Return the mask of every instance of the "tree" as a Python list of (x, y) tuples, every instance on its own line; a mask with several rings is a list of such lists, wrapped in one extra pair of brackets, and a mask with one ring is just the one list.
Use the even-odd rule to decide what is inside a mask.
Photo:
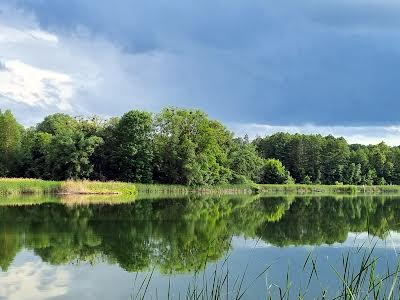
[(228, 150), (232, 141), (232, 134), (220, 123), (209, 119), (205, 113), (198, 110), (188, 110), (172, 108), (166, 108), (156, 117), (156, 134), (155, 138), (156, 158), (156, 172), (155, 176), (157, 181), (165, 183), (185, 184), (192, 185), (227, 183), (231, 177), (231, 170), (229, 169)]
[(281, 184), (286, 183), (289, 177), (289, 175), (284, 166), (279, 160), (275, 159), (267, 159), (264, 163), (262, 177), (261, 182), (263, 183), (274, 184)]
[(11, 111), (7, 110), (3, 113), (0, 109), (0, 176), (12, 175), (14, 174), (18, 156), (20, 154), (22, 131), (23, 133), (23, 128), (16, 120)]
[(343, 182), (344, 170), (348, 162), (350, 155), (350, 150), (348, 144), (344, 138), (336, 138), (330, 135), (325, 138), (325, 140), (322, 152), (323, 152), (323, 162), (321, 167), (321, 171), (324, 183), (333, 184), (336, 182)]
[(69, 115), (60, 113), (56, 113), (48, 116), (40, 123), (36, 127), (38, 131), (45, 132), (53, 135), (64, 134), (72, 133), (77, 131), (79, 126), (79, 122), (75, 119)]
[(53, 136), (49, 133), (37, 131), (31, 128), (25, 131), (22, 140), (22, 148), (20, 162), (18, 165), (19, 172), (19, 176), (23, 177), (36, 178), (50, 178), (50, 175), (48, 173), (48, 156)]
[(118, 144), (117, 139), (117, 135), (116, 131), (120, 118), (114, 117), (105, 122), (102, 127), (102, 128), (97, 134), (103, 139), (104, 143), (97, 148), (91, 157), (94, 169), (92, 177), (98, 180), (113, 180), (117, 178), (117, 173), (115, 165), (113, 160), (114, 148)]
[(400, 147), (393, 147), (391, 151), (391, 157), (393, 165), (392, 178), (391, 183), (394, 184), (400, 184)]
[(385, 143), (382, 142), (376, 145), (375, 145), (370, 148), (369, 157), (369, 167), (375, 169), (376, 173), (376, 178), (373, 184), (379, 184), (383, 183), (382, 178), (386, 178), (389, 181), (391, 181), (392, 172), (394, 167), (392, 161), (391, 163), (389, 159), (390, 149)]
[(93, 171), (93, 166), (91, 163), (90, 159), (96, 148), (103, 143), (102, 138), (95, 136), (86, 137), (82, 132), (78, 131), (70, 134), (57, 134), (52, 139), (48, 156), (48, 173), (51, 179), (61, 180), (70, 179), (84, 179), (90, 177)]
[(113, 177), (119, 180), (135, 182), (148, 183), (152, 181), (153, 173), (153, 121), (150, 113), (138, 111), (130, 111), (122, 116), (115, 128), (112, 140), (115, 145), (110, 145), (114, 152), (111, 155), (111, 167), (114, 173)]
[(243, 176), (255, 182), (259, 182), (263, 165), (263, 160), (258, 154), (255, 145), (249, 143), (248, 139), (236, 138), (233, 144), (232, 149), (229, 154), (229, 166), (233, 173), (234, 177)]

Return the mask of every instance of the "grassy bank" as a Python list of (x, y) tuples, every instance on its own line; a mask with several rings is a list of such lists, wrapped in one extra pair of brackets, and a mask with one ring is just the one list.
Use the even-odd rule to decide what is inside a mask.
[(47, 195), (50, 194), (106, 194), (122, 194), (135, 195), (138, 193), (135, 185), (131, 183), (113, 182), (82, 181), (48, 181), (36, 179), (5, 178), (4, 178), (0, 178), (0, 195), (12, 195), (35, 194)]
[(291, 185), (263, 184), (248, 184), (228, 185), (204, 186), (192, 187), (180, 185), (154, 184), (138, 184), (118, 182), (80, 181), (48, 181), (36, 179), (4, 178), (0, 178), (0, 195), (47, 194), (91, 194), (98, 195), (103, 194), (108, 195), (113, 194), (136, 195), (157, 195), (180, 196), (189, 194), (210, 195), (219, 195), (262, 194), (304, 195), (344, 194), (400, 194), (400, 186), (389, 185), (375, 186), (333, 185), (313, 185), (295, 184)]
[(252, 194), (256, 190), (255, 185), (247, 184), (229, 184), (225, 185), (203, 186), (187, 186), (181, 185), (159, 184), (136, 184), (139, 195), (144, 195), (148, 194), (157, 195), (183, 195), (196, 193), (202, 195), (208, 194), (219, 195)]
[(299, 195), (306, 194), (400, 194), (400, 186), (396, 185), (365, 186), (359, 185), (360, 186), (352, 185), (306, 185), (302, 184), (284, 185), (262, 184), (257, 186), (259, 187), (258, 193), (271, 194), (281, 193), (286, 194), (295, 194)]
[(225, 195), (250, 194), (258, 193), (262, 194), (299, 195), (311, 195), (315, 194), (320, 195), (343, 194), (349, 195), (360, 194), (400, 194), (400, 186), (389, 185), (375, 186), (338, 185), (316, 185), (294, 184), (290, 185), (282, 184), (232, 184), (209, 186), (203, 186), (193, 187), (178, 185), (148, 184), (136, 184), (139, 195), (144, 195), (148, 194), (157, 195), (184, 195), (194, 193), (204, 195), (204, 194)]

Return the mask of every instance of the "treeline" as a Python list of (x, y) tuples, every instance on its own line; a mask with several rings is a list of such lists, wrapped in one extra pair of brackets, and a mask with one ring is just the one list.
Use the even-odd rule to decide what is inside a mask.
[(25, 128), (17, 122), (11, 111), (0, 111), (0, 177), (22, 177), (58, 180), (73, 179), (114, 180), (131, 182), (194, 185), (210, 185), (232, 183), (282, 183), (367, 184), (400, 184), (400, 147), (388, 147), (383, 143), (373, 146), (349, 145), (344, 139), (330, 136), (290, 134), (280, 133), (251, 141), (247, 138), (237, 138), (219, 122), (211, 119), (202, 111), (173, 108), (165, 108), (158, 115), (136, 110), (128, 112), (121, 117), (106, 120), (96, 117), (90, 118), (74, 117), (64, 114), (55, 114), (47, 116), (42, 122), (31, 128)]
[(355, 144), (349, 145), (344, 138), (336, 138), (332, 136), (310, 135), (278, 133), (264, 138), (257, 138), (254, 142), (260, 155), (264, 158), (275, 158), (281, 161), (290, 173), (294, 180), (299, 183), (349, 184), (362, 185), (373, 185), (400, 184), (400, 147), (390, 147), (383, 142), (376, 145), (365, 145)]

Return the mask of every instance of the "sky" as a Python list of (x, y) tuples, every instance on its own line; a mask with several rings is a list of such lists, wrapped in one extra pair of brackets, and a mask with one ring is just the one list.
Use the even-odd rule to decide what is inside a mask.
[(118, 0), (110, 1), (86, 0), (0, 0), (0, 109), (11, 109), (24, 125), (33, 125), (49, 113), (62, 112), (78, 115), (118, 116), (131, 109), (142, 109), (155, 112), (166, 106), (203, 109), (213, 118), (218, 119), (238, 134), (248, 133), (252, 137), (280, 131), (329, 134), (343, 136), (353, 143), (376, 143), (382, 140), (391, 145), (400, 145), (400, 123), (398, 119), (400, 88), (400, 2), (396, 0), (212, 0), (193, 1), (181, 0)]

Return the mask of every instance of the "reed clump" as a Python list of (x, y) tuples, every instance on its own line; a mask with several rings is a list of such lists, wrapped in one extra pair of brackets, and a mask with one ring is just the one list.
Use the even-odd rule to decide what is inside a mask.
[(83, 180), (52, 181), (36, 179), (14, 178), (0, 178), (0, 195), (38, 195), (61, 194), (94, 194), (98, 195), (105, 194), (109, 195), (116, 194), (122, 194), (135, 195), (138, 193), (135, 185), (131, 183), (115, 182), (106, 182)]
[(102, 195), (122, 194), (137, 195), (137, 189), (135, 185), (131, 183), (118, 182), (108, 181), (110, 182), (92, 181), (84, 180), (80, 181), (70, 180), (61, 182), (59, 193), (64, 194), (82, 194), (87, 195), (91, 194)]

